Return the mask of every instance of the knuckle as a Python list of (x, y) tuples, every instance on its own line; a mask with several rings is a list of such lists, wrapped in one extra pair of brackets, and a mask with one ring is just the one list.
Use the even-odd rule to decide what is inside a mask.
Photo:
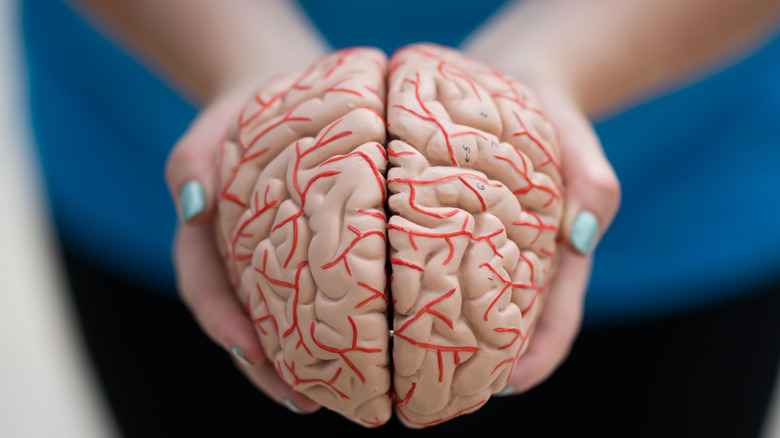
[(571, 338), (568, 334), (568, 330), (564, 330), (559, 328), (548, 333), (546, 337), (546, 343), (543, 350), (543, 354), (541, 354), (540, 367), (542, 369), (553, 369), (559, 361), (568, 354), (568, 352), (571, 347)]
[(610, 197), (616, 197), (620, 190), (620, 185), (614, 173), (611, 171), (604, 171), (596, 173), (590, 176), (592, 183), (599, 192)]
[(213, 313), (203, 306), (195, 305), (190, 307), (195, 319), (207, 335), (217, 344), (227, 349), (228, 347), (224, 341), (224, 329), (218, 318), (214, 317)]
[(551, 370), (555, 369), (569, 354), (572, 349), (574, 338), (565, 332), (560, 332), (557, 337), (556, 348), (553, 349), (549, 358), (547, 365)]
[(180, 169), (187, 167), (191, 163), (197, 161), (198, 157), (197, 149), (188, 146), (187, 141), (181, 141), (173, 148), (166, 161), (165, 168), (165, 174), (169, 184), (175, 182), (174, 180), (177, 175), (181, 174)]
[(620, 203), (621, 195), (621, 185), (611, 166), (590, 172), (587, 177), (589, 181), (589, 186), (598, 193), (605, 211), (611, 218), (615, 213)]
[(201, 284), (194, 284), (190, 282), (182, 282), (179, 288), (179, 293), (185, 306), (192, 315), (194, 319), (207, 335), (217, 344), (227, 347), (225, 341), (225, 322), (221, 317), (222, 313), (218, 302), (204, 295)]
[(197, 294), (193, 293), (191, 287), (179, 281), (178, 287), (177, 287), (179, 296), (186, 309), (191, 313), (197, 322), (202, 326), (204, 321), (204, 316), (200, 310), (200, 306), (198, 306)]

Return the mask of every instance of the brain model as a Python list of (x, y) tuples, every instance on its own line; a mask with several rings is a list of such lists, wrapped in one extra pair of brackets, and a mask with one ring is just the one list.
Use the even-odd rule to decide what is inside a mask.
[(559, 152), (552, 126), (541, 111), (537, 100), (523, 84), (484, 64), (437, 45), (414, 45), (401, 49), (388, 61), (382, 52), (368, 48), (342, 50), (326, 56), (301, 75), (276, 78), (247, 102), (221, 148), (218, 217), (218, 238), (236, 291), (254, 322), (265, 352), (282, 379), (314, 400), (365, 426), (381, 426), (395, 410), (403, 424), (419, 429), (477, 409), (505, 386), (517, 359), (523, 353), (553, 272), (563, 196)]

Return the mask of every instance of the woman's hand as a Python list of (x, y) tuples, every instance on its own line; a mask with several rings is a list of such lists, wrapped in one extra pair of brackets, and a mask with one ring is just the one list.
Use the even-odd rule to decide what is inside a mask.
[(555, 127), (559, 136), (565, 197), (564, 216), (560, 234), (564, 243), (558, 247), (560, 263), (556, 274), (546, 294), (546, 298), (527, 351), (521, 355), (509, 380), (509, 385), (502, 394), (521, 393), (544, 381), (566, 358), (579, 330), (582, 318), (584, 299), (590, 276), (593, 250), (615, 216), (620, 202), (620, 187), (614, 171), (604, 155), (601, 145), (588, 119), (565, 91), (548, 75), (540, 77), (528, 77), (527, 82), (540, 98), (547, 117)]
[(217, 197), (217, 172), (216, 157), (219, 146), (223, 142), (229, 125), (237, 115), (238, 111), (257, 88), (258, 82), (240, 86), (224, 93), (202, 111), (175, 146), (167, 160), (166, 175), (168, 186), (181, 217), (176, 234), (173, 253), (179, 293), (199, 324), (215, 343), (234, 355), (237, 366), (253, 383), (272, 399), (296, 412), (305, 413), (316, 411), (319, 405), (293, 389), (278, 376), (272, 363), (266, 359), (250, 316), (246, 314), (232, 289), (215, 241), (214, 221)]
[(564, 185), (567, 190), (559, 271), (548, 292), (546, 304), (527, 352), (518, 361), (505, 394), (520, 392), (539, 384), (564, 360), (578, 331), (582, 318), (584, 294), (588, 284), (592, 250), (616, 214), (620, 197), (619, 183), (587, 118), (606, 114), (635, 103), (671, 85), (679, 84), (705, 69), (755, 45), (770, 34), (780, 13), (780, 3), (770, 0), (752, 0), (738, 3), (727, 0), (660, 0), (653, 2), (638, 0), (524, 0), (512, 2), (473, 33), (464, 45), (464, 52), (526, 81), (539, 96), (549, 119), (557, 128), (560, 138)]
[(236, 301), (214, 241), (213, 225), (216, 200), (216, 155), (230, 122), (240, 108), (269, 74), (300, 70), (328, 49), (327, 44), (296, 6), (283, 0), (218, 2), (207, 0), (141, 0), (129, 2), (117, 0), (72, 0), (75, 6), (111, 36), (130, 48), (137, 58), (194, 104), (208, 103), (171, 152), (166, 169), (166, 179), (181, 220), (177, 228), (174, 249), (174, 260), (180, 295), (206, 333), (218, 344), (236, 356), (239, 368), (260, 388), (276, 401), (296, 411), (310, 413), (320, 406), (293, 390), (278, 377), (273, 367), (265, 358), (251, 321)]
[[(545, 295), (545, 301), (527, 350), (518, 360), (502, 395), (521, 393), (541, 383), (554, 372), (566, 358), (579, 331), (583, 315), (584, 299), (590, 277), (593, 251), (615, 216), (620, 202), (620, 185), (589, 119), (596, 112), (610, 108), (595, 94), (581, 90), (588, 85), (612, 89), (622, 85), (594, 83), (587, 76), (591, 70), (570, 61), (583, 58), (581, 54), (576, 57), (568, 56), (572, 44), (580, 44), (584, 50), (593, 49), (595, 58), (603, 48), (608, 56), (612, 53), (606, 47), (586, 45), (585, 34), (595, 35), (589, 25), (599, 28), (601, 15), (584, 17), (571, 13), (571, 5), (586, 9), (596, 7), (591, 2), (547, 1), (529, 1), (511, 3), (492, 20), (479, 29), (465, 42), (463, 50), (468, 55), (487, 62), (524, 81), (540, 99), (542, 108), (558, 134), (565, 199), (558, 270)], [(611, 106), (620, 105), (611, 94), (607, 101)], [(585, 24), (580, 20), (593, 21)]]

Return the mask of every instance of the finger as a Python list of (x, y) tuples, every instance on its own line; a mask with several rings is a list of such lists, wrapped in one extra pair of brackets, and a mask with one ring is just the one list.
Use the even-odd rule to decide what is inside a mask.
[(177, 232), (174, 257), (180, 294), (199, 324), (212, 340), (226, 350), (233, 354), (236, 365), (250, 380), (268, 396), (280, 404), (297, 413), (308, 413), (316, 411), (320, 405), (294, 390), (278, 376), (272, 364), (266, 359), (252, 321), (234, 295), (219, 258), (210, 223), (204, 224), (188, 224), (181, 226)]
[(255, 331), (254, 325), (234, 295), (222, 268), (209, 224), (192, 224), (181, 227), (176, 240), (176, 261), (180, 292), (184, 301), (206, 333), (218, 344), (233, 354), (237, 367), (259, 388), (271, 398), (295, 412), (301, 413), (312, 412), (318, 409), (319, 405), (295, 391), (278, 376), (272, 365), (265, 357)]
[(561, 138), (563, 177), (566, 190), (566, 202), (561, 230), (562, 238), (581, 255), (587, 255), (591, 253), (615, 216), (620, 202), (620, 185), (613, 169), (603, 152), (601, 145), (589, 121), (582, 115), (578, 113), (569, 116), (561, 129)]
[(320, 405), (299, 392), (290, 387), (289, 384), (282, 380), (279, 376), (271, 363), (267, 361), (257, 365), (252, 365), (237, 361), (236, 365), (256, 387), (260, 388), (263, 392), (276, 402), (297, 413), (313, 413), (319, 409)]
[(590, 273), (591, 257), (583, 257), (565, 246), (561, 251), (561, 261), (558, 272), (549, 289), (544, 306), (544, 310), (540, 316), (526, 352), (518, 360), (514, 370), (502, 395), (524, 392), (548, 378), (563, 361), (568, 354), (581, 324), (583, 309), (583, 297)]
[(249, 87), (241, 87), (217, 100), (198, 116), (173, 148), (166, 163), (165, 175), (169, 190), (182, 220), (186, 222), (201, 223), (207, 221), (213, 214), (216, 202), (215, 194), (217, 173), (216, 154), (225, 137), (229, 126), (242, 102), (251, 96)]
[(591, 123), (566, 93), (549, 85), (541, 85), (538, 90), (549, 118), (554, 124), (559, 137), (563, 181), (566, 192), (564, 211), (561, 229), (561, 237), (570, 247), (582, 255), (589, 255), (596, 246), (600, 238), (612, 222), (620, 203), (620, 185), (615, 173), (605, 154)]
[(199, 116), (176, 144), (166, 162), (166, 179), (169, 190), (182, 220), (186, 222), (206, 221), (212, 214), (215, 206), (216, 176), (217, 171), (215, 153), (223, 139), (232, 113), (219, 105), (215, 105)]
[(212, 340), (234, 355), (255, 365), (261, 364), (266, 360), (252, 322), (236, 298), (226, 276), (213, 236), (212, 223), (186, 224), (178, 228), (174, 248), (174, 261), (176, 269), (178, 288), (183, 301), (187, 305), (197, 321)]

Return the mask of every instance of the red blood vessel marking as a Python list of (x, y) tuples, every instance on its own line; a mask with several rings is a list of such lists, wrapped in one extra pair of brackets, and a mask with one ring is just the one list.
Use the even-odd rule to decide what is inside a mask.
[(335, 84), (329, 88), (325, 92), (326, 94), (330, 92), (343, 92), (353, 94), (359, 97), (363, 97), (363, 95), (358, 91), (346, 88), (338, 88), (339, 85), (347, 81), (352, 79), (351, 77), (347, 77), (340, 80)]
[(372, 292), (372, 296), (371, 296), (354, 306), (356, 309), (361, 307), (376, 299), (380, 299), (384, 300), (389, 305), (389, 301), (385, 293), (382, 292), (373, 287), (362, 282), (358, 282), (358, 285)]
[(403, 50), (411, 51), (420, 54), (428, 58), (438, 61), (437, 70), (441, 76), (448, 80), (453, 81), (448, 75), (448, 73), (453, 75), (467, 82), (474, 94), (481, 103), (482, 101), (482, 97), (473, 81), (467, 76), (455, 65), (440, 56), (421, 47), (410, 47)]
[(445, 239), (449, 246), (450, 252), (442, 265), (446, 265), (450, 262), (454, 254), (454, 247), (451, 238), (458, 236), (468, 236), (473, 242), (485, 241), (489, 244), (497, 256), (503, 258), (503, 256), (498, 250), (496, 246), (492, 241), (491, 238), (504, 232), (504, 229), (498, 229), (484, 236), (475, 236), (472, 232), (465, 230), (469, 220), (469, 216), (465, 216), (463, 225), (460, 230), (451, 232), (441, 233), (420, 231), (405, 227), (393, 224), (388, 224), (387, 230), (397, 230), (403, 232), (408, 233), (412, 245), (415, 250), (418, 250), (415, 242), (413, 236), (429, 238), (438, 238)]
[(370, 167), (373, 173), (378, 186), (382, 195), (382, 204), (384, 204), (386, 197), (385, 181), (381, 173), (374, 162), (369, 155), (361, 151), (356, 151), (346, 155), (338, 156), (327, 160), (318, 166), (319, 167), (349, 158), (355, 156), (361, 157)]
[(538, 291), (538, 287), (534, 284), (527, 284), (518, 282), (514, 282), (510, 280), (505, 278), (494, 268), (489, 264), (490, 263), (485, 262), (479, 265), (479, 268), (486, 267), (501, 280), (504, 284), (503, 288), (491, 302), (491, 303), (486, 310), (483, 317), (484, 321), (488, 321), (488, 316), (489, 312), (495, 304), (497, 302), (507, 289), (511, 288), (530, 289)]
[(482, 205), (486, 210), (486, 205), (483, 197), (467, 182), (466, 178), (472, 178), (477, 180), (486, 185), (494, 187), (503, 187), (500, 183), (492, 182), (481, 176), (469, 173), (457, 173), (442, 177), (428, 180), (423, 179), (405, 178), (387, 178), (387, 184), (400, 183), (409, 185), (409, 203), (412, 208), (421, 213), (438, 218), (447, 218), (456, 214), (461, 210), (453, 209), (446, 213), (439, 213), (426, 210), (416, 204), (416, 192), (415, 185), (426, 185), (442, 183), (450, 180), (457, 179), (467, 187), (471, 191), (475, 194)]
[(328, 171), (319, 173), (309, 180), (305, 189), (301, 189), (298, 179), (301, 160), (310, 153), (338, 139), (352, 134), (352, 131), (343, 131), (334, 135), (327, 137), (331, 130), (341, 123), (344, 119), (340, 119), (328, 127), (315, 144), (305, 151), (301, 152), (300, 141), (296, 142), (296, 160), (293, 173), (293, 183), (296, 191), (300, 199), (300, 207), (298, 211), (275, 225), (272, 229), (274, 232), (291, 221), (293, 228), (292, 233), (293, 235), (290, 250), (283, 267), (287, 268), (297, 247), (298, 239), (298, 219), (303, 213), (305, 207), (306, 195), (312, 184), (320, 179), (340, 174), (340, 171)]
[[(507, 364), (511, 364), (512, 369), (508, 375), (507, 380), (507, 384), (512, 371), (514, 368), (520, 355), (523, 351), (525, 344), (526, 343), (534, 325), (538, 319), (532, 320), (524, 334), (521, 333), (519, 337), (522, 341), (520, 346), (515, 354), (514, 358), (508, 359), (501, 362), (494, 367), (490, 374), (494, 374), (500, 367)], [(517, 337), (511, 342), (513, 343), (516, 341)]]
[(298, 303), (300, 291), (300, 286), (299, 282), (301, 273), (306, 266), (307, 262), (303, 262), (299, 265), (295, 275), (295, 284), (272, 278), (266, 272), (268, 253), (265, 249), (262, 269), (255, 267), (255, 271), (261, 274), (269, 283), (286, 288), (293, 289), (294, 295), (292, 310), (292, 324), (282, 335), (282, 339), (290, 336), (293, 332), (297, 332), (299, 339), (296, 345), (296, 349), (302, 346), (307, 353), (313, 357), (313, 355), (310, 350), (305, 344), (303, 338), (298, 319)]
[(463, 352), (469, 352), (473, 353), (478, 351), (479, 347), (463, 346), (447, 346), (418, 341), (402, 334), (409, 326), (420, 318), (423, 314), (428, 313), (440, 319), (452, 329), (454, 327), (452, 321), (444, 315), (435, 310), (431, 309), (432, 306), (452, 296), (456, 290), (454, 287), (452, 290), (433, 300), (424, 306), (411, 318), (404, 323), (401, 328), (394, 332), (394, 336), (414, 345), (425, 349), (436, 350), (439, 370), (439, 382), (443, 381), (443, 362), (442, 354), (445, 352), (453, 352), (453, 361), (457, 364), (460, 360), (456, 353)]
[(401, 407), (407, 405), (410, 400), (415, 390), (416, 386), (416, 382), (412, 382), (411, 387), (402, 399), (397, 392), (397, 390), (394, 386), (393, 390), (395, 397), (397, 407)]
[(544, 224), (540, 217), (535, 213), (529, 209), (526, 209), (525, 212), (533, 217), (536, 221), (536, 223), (533, 223), (525, 221), (517, 221), (513, 222), (513, 225), (522, 226), (526, 226), (534, 228), (538, 230), (537, 234), (529, 245), (530, 246), (534, 244), (539, 238), (545, 230), (556, 232), (559, 230), (559, 226)]
[(516, 79), (510, 79), (494, 68), (490, 70), (477, 73), (494, 77), (498, 79), (505, 84), (507, 89), (511, 91), (512, 95), (508, 95), (500, 93), (491, 93), (491, 98), (496, 99), (504, 99), (512, 101), (525, 110), (531, 111), (538, 114), (547, 122), (546, 116), (542, 110), (528, 106), (520, 97), (516, 87), (514, 85), (515, 83), (522, 84), (522, 82)]
[(511, 134), (514, 136), (524, 136), (528, 137), (531, 141), (535, 143), (540, 150), (544, 153), (547, 158), (547, 160), (539, 164), (539, 168), (544, 167), (546, 164), (551, 163), (553, 164), (556, 170), (558, 175), (561, 175), (561, 167), (559, 162), (552, 155), (537, 137), (531, 134), (523, 121), (517, 113), (518, 112), (513, 111), (513, 114), (522, 128), (522, 130)]
[(544, 205), (545, 208), (555, 200), (561, 197), (560, 193), (547, 186), (539, 185), (535, 184), (528, 175), (527, 166), (524, 155), (518, 150), (516, 150), (518, 156), (521, 160), (523, 164), (524, 170), (520, 170), (512, 159), (498, 155), (494, 155), (494, 158), (504, 161), (510, 164), (513, 169), (524, 178), (528, 185), (521, 189), (514, 190), (512, 194), (519, 195), (526, 194), (533, 189), (537, 189), (549, 193), (550, 197)]
[(338, 354), (342, 359), (355, 373), (364, 384), (366, 380), (364, 376), (354, 364), (346, 355), (346, 353), (355, 351), (367, 353), (381, 353), (383, 349), (376, 348), (357, 347), (358, 336), (358, 332), (356, 324), (351, 316), (347, 316), (351, 325), (353, 333), (352, 344), (349, 348), (339, 349), (327, 346), (316, 339), (315, 334), (315, 327), (316, 323), (313, 320), (310, 328), (310, 332), (312, 339), (317, 346), (326, 351), (333, 353)]
[(238, 261), (247, 260), (252, 258), (252, 254), (237, 254), (236, 247), (238, 241), (241, 237), (250, 238), (254, 235), (244, 232), (245, 228), (255, 220), (274, 207), (278, 204), (278, 200), (268, 201), (268, 194), (271, 187), (267, 185), (264, 196), (264, 205), (260, 207), (258, 196), (259, 192), (255, 191), (254, 196), (254, 203), (255, 209), (254, 214), (240, 224), (231, 241), (231, 252), (234, 259)]
[(284, 365), (293, 377), (292, 387), (295, 388), (302, 384), (313, 383), (320, 383), (325, 385), (331, 389), (344, 399), (351, 399), (346, 394), (336, 388), (333, 384), (338, 378), (342, 371), (342, 367), (339, 367), (330, 380), (318, 379), (320, 378), (312, 379), (300, 379), (295, 372), (295, 362), (289, 365), (285, 359), (284, 361)]
[(450, 136), (443, 124), (427, 107), (419, 94), (420, 80), (419, 71), (416, 75), (416, 81), (408, 78), (404, 80), (415, 85), (415, 95), (419, 106), (426, 115), (423, 115), (405, 106), (397, 104), (393, 106), (408, 112), (425, 121), (429, 121), (436, 124), (444, 137), (446, 143), (452, 166), (455, 167), (459, 167), (450, 139)]
[(380, 236), (386, 242), (386, 238), (384, 232), (377, 230), (373, 230), (363, 233), (351, 225), (347, 225), (349, 230), (356, 234), (356, 236), (343, 252), (336, 258), (330, 262), (322, 266), (322, 269), (327, 269), (334, 266), (343, 260), (347, 274), (351, 277), (352, 274), (347, 257), (348, 252), (361, 240), (372, 235)]
[(307, 117), (293, 117), (292, 114), (297, 109), (297, 105), (289, 110), (283, 118), (267, 127), (250, 140), (249, 144), (245, 144), (243, 138), (243, 128), (240, 123), (238, 138), (239, 144), (244, 154), (238, 164), (233, 168), (230, 176), (220, 193), (221, 198), (234, 202), (245, 209), (246, 203), (237, 196), (229, 191), (239, 172), (242, 166), (248, 162), (266, 153), (269, 148), (264, 148), (250, 153), (250, 150), (253, 145), (272, 130), (288, 122), (301, 121), (312, 121)]
[(404, 266), (420, 271), (420, 272), (424, 272), (424, 268), (416, 264), (403, 260), (396, 258), (391, 258), (390, 260), (392, 265), (393, 264)]
[[(263, 322), (266, 320), (271, 320), (273, 324), (275, 332), (278, 336), (279, 331), (277, 321), (275, 317), (269, 311), (264, 315), (252, 318), (252, 319), (256, 326), (264, 335), (268, 335), (268, 334), (261, 324)], [(265, 296), (259, 284), (256, 285), (257, 290), (261, 298), (262, 302), (266, 302)], [(252, 315), (249, 302), (251, 298), (250, 294), (247, 297), (247, 307), (249, 310), (249, 314)]]

